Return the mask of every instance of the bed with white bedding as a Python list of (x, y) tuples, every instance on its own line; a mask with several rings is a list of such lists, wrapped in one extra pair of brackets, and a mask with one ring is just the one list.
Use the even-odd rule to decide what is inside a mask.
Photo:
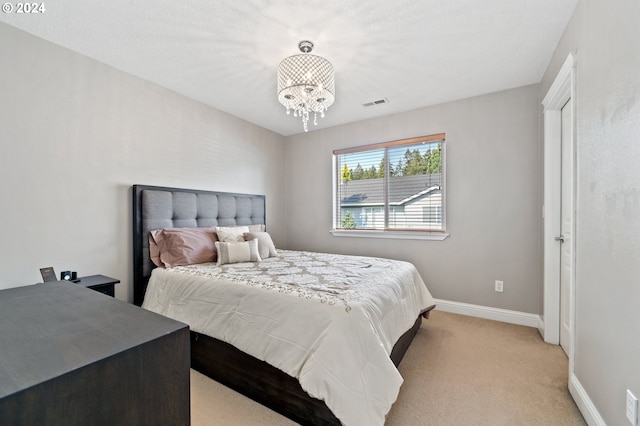
[[(152, 269), (148, 282), (144, 281), (144, 308), (189, 324), (192, 334), (192, 355), (194, 368), (201, 366), (205, 373), (303, 424), (383, 425), (386, 416), (397, 396), (403, 380), (396, 367), (419, 327), (421, 315), (426, 316), (434, 305), (434, 301), (417, 271), (410, 263), (378, 258), (278, 250), (277, 255), (256, 261), (226, 264), (206, 263)], [(135, 186), (134, 191), (134, 228), (139, 227), (138, 238), (134, 237), (134, 252), (143, 245), (144, 234), (161, 222), (155, 217), (142, 227), (144, 217), (158, 202), (158, 197), (147, 197), (154, 202), (144, 204), (143, 191), (170, 193), (171, 211), (175, 209), (175, 192), (180, 200), (189, 190)], [(267, 376), (254, 365), (235, 368), (234, 359), (245, 358), (271, 369)], [(222, 341), (223, 349), (200, 349), (200, 345), (208, 345)], [(280, 374), (301, 390), (291, 391), (289, 384), (281, 384)], [(208, 364), (221, 364), (217, 372), (210, 372)], [(292, 396), (292, 393), (302, 393), (302, 403)], [(218, 377), (229, 372), (243, 377)], [(196, 210), (208, 203), (196, 202)], [(172, 224), (176, 221), (174, 210), (171, 215)], [(275, 381), (277, 393), (270, 389)]]

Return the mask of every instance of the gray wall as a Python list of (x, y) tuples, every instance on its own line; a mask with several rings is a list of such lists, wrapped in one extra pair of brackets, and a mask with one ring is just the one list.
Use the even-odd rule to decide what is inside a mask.
[[(542, 166), (539, 146), (539, 113), (538, 85), (532, 85), (408, 112), (288, 137), (285, 153), (286, 175), (286, 210), (289, 248), (390, 257), (413, 262), (436, 298), (539, 314), (541, 310), (539, 296), (541, 284), (541, 176)], [(403, 240), (335, 237), (328, 233), (332, 227), (332, 149), (446, 132), (447, 226), (450, 237), (443, 241)], [(505, 282), (505, 293), (494, 292), (494, 282), (497, 278)]]
[(2, 235), (0, 242), (0, 289), (40, 282), (39, 267), (54, 266), (56, 272), (71, 268), (82, 275), (103, 274), (119, 278), (123, 281), (115, 288), (119, 299), (132, 300), (131, 207), (130, 187), (133, 183), (263, 194), (267, 195), (267, 219), (276, 244), (285, 245), (285, 224), (279, 207), (284, 204), (283, 137), (51, 43), (39, 39), (0, 22), (0, 188)]
[(577, 133), (576, 327), (575, 340), (575, 376), (606, 423), (610, 425), (629, 425), (625, 415), (625, 394), (627, 388), (640, 398), (640, 46), (640, 2), (633, 0), (580, 0), (578, 5), (540, 86), (540, 97), (544, 96), (569, 52), (577, 51), (577, 85), (576, 89)]

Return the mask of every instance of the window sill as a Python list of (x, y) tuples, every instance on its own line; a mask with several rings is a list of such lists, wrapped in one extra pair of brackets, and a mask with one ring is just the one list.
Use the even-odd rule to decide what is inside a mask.
[(441, 233), (429, 232), (385, 231), (371, 230), (334, 230), (336, 229), (330, 231), (334, 237), (344, 237), (367, 238), (398, 239), (430, 240), (441, 241), (448, 238), (449, 234), (444, 232)]

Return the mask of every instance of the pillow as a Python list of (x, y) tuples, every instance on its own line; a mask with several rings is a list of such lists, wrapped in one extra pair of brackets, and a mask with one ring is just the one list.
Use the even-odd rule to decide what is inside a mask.
[(278, 253), (270, 235), (266, 232), (251, 232), (243, 234), (245, 241), (258, 240), (258, 250), (261, 258), (264, 259), (272, 257), (278, 256)]
[(243, 233), (250, 232), (248, 226), (239, 226), (223, 227), (219, 226), (215, 228), (219, 241), (224, 242), (234, 242), (232, 241), (240, 242), (244, 241)]
[(217, 265), (246, 262), (258, 262), (262, 260), (258, 251), (258, 240), (251, 240), (253, 241), (233, 242), (223, 242), (217, 241), (215, 244), (218, 255), (217, 260)]
[(150, 247), (150, 256), (152, 260), (157, 266), (170, 267), (193, 264), (212, 262), (216, 261), (217, 255), (215, 250), (216, 234), (211, 226), (206, 228), (166, 228), (150, 231), (149, 237)]
[(242, 234), (248, 232), (260, 232), (265, 231), (266, 227), (264, 224), (253, 224), (251, 225), (229, 226), (219, 226), (214, 228), (218, 234), (218, 240), (223, 242), (234, 241), (244, 241)]
[(155, 230), (149, 231), (148, 241), (149, 243), (149, 253), (151, 261), (157, 266), (164, 267), (160, 259), (160, 251), (156, 239), (161, 240), (162, 238), (161, 233), (163, 229), (157, 229)]
[(266, 229), (266, 225), (264, 224), (251, 224), (253, 225), (248, 225), (249, 231), (250, 232), (264, 232)]

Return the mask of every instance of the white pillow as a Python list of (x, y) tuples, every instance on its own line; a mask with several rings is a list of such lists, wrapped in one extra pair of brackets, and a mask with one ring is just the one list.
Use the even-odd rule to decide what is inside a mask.
[(219, 266), (226, 264), (246, 262), (258, 262), (262, 260), (258, 251), (258, 240), (251, 240), (253, 241), (233, 242), (223, 242), (217, 241), (215, 245), (218, 253), (217, 264)]
[(231, 242), (235, 241), (240, 242), (245, 241), (243, 235), (245, 233), (250, 231), (248, 226), (232, 226), (228, 227), (216, 226), (215, 230), (218, 236), (218, 240), (222, 242)]
[(264, 232), (266, 229), (266, 225), (264, 224), (250, 224), (252, 225), (248, 225), (249, 231), (250, 232)]
[(258, 242), (258, 250), (261, 258), (264, 259), (272, 257), (278, 256), (278, 253), (270, 235), (266, 232), (249, 232), (244, 234), (244, 238), (246, 241), (257, 240)]

